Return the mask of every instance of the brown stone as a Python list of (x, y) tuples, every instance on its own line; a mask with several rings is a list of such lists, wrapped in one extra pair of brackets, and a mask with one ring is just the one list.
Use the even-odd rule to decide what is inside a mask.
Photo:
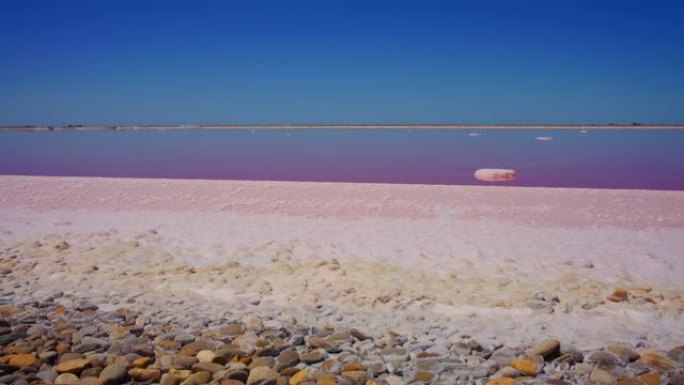
[(263, 357), (258, 357), (252, 360), (252, 361), (249, 366), (250, 370), (256, 367), (264, 366), (273, 367), (275, 364), (275, 359), (272, 357), (265, 356)]
[(219, 385), (244, 385), (244, 383), (240, 381), (231, 379), (222, 379), (219, 381)]
[(512, 378), (505, 377), (502, 377), (498, 378), (494, 378), (489, 380), (486, 385), (516, 385), (516, 381)]
[(426, 372), (417, 372), (415, 375), (415, 381), (428, 382), (432, 381), (432, 380), (434, 376), (432, 373)]
[(13, 315), (16, 310), (16, 309), (14, 306), (10, 305), (0, 305), (0, 315), (6, 316), (10, 316)]
[(626, 289), (622, 288), (616, 288), (613, 293), (606, 298), (608, 301), (615, 302), (622, 302), (627, 301), (628, 297), (628, 293)]
[(22, 368), (34, 365), (37, 361), (37, 359), (34, 355), (30, 354), (19, 354), (12, 357), (9, 361), (9, 365), (19, 368)]
[(232, 324), (223, 327), (220, 329), (220, 333), (224, 335), (232, 336), (236, 336), (242, 334), (244, 330), (244, 329), (243, 325), (239, 324)]
[(537, 355), (541, 356), (545, 358), (559, 352), (560, 348), (560, 341), (553, 339), (547, 339), (538, 343), (528, 350), (528, 355)]
[(595, 367), (590, 374), (590, 379), (593, 381), (603, 385), (613, 385), (618, 384), (614, 376), (608, 372)]
[(645, 364), (658, 371), (663, 372), (679, 367), (675, 362), (664, 356), (656, 353), (641, 353), (641, 359)]
[(54, 381), (54, 384), (59, 385), (77, 385), (81, 383), (79, 378), (75, 375), (71, 373), (63, 373), (56, 377)]
[(135, 359), (132, 363), (132, 365), (136, 368), (147, 368), (153, 361), (154, 360), (150, 357), (142, 357)]
[(669, 385), (684, 385), (684, 374), (671, 373), (669, 376), (668, 381), (669, 379)]
[(312, 374), (312, 373), (306, 370), (300, 370), (290, 378), (289, 383), (289, 385), (299, 385), (302, 383), (315, 380)]
[(74, 359), (58, 364), (52, 368), (58, 373), (68, 373), (77, 374), (90, 365), (90, 362), (86, 359), (76, 358), (78, 359)]
[(618, 378), (617, 385), (646, 385), (643, 381), (637, 378), (629, 377), (624, 377), (619, 379)]
[(367, 380), (368, 374), (364, 371), (350, 371), (342, 373), (342, 377), (350, 381), (355, 385), (364, 385)]
[(126, 365), (121, 362), (115, 362), (111, 364), (106, 366), (98, 376), (98, 383), (101, 385), (115, 385), (120, 384), (126, 381), (127, 375)]
[(341, 372), (356, 371), (360, 371), (365, 370), (365, 366), (360, 363), (350, 363), (342, 366), (341, 371)]
[(178, 341), (167, 339), (166, 339), (159, 341), (157, 344), (158, 347), (164, 350), (176, 350), (180, 348), (180, 344)]
[(515, 359), (511, 361), (511, 366), (523, 374), (529, 376), (536, 376), (539, 372), (540, 368), (537, 363), (530, 359)]
[(661, 378), (659, 374), (653, 373), (645, 373), (639, 376), (639, 377), (642, 381), (648, 385), (660, 385), (661, 383)]
[(298, 373), (301, 369), (294, 367), (288, 367), (286, 368), (285, 368), (280, 371), (279, 372), (281, 376), (291, 377)]
[(181, 384), (182, 385), (199, 385), (207, 383), (211, 380), (212, 377), (210, 373), (205, 371), (201, 371), (196, 373), (192, 374), (184, 380)]
[(137, 381), (152, 381), (157, 382), (161, 377), (161, 371), (158, 369), (150, 369), (138, 367), (129, 370), (128, 373), (131, 378)]
[(275, 383), (280, 375), (274, 370), (268, 367), (263, 366), (255, 368), (250, 371), (249, 376), (247, 380), (247, 385), (255, 385), (269, 383)]
[(319, 362), (324, 360), (327, 358), (327, 354), (325, 350), (321, 349), (315, 349), (303, 355), (302, 354), (301, 361), (302, 361), (308, 364), (311, 364)]

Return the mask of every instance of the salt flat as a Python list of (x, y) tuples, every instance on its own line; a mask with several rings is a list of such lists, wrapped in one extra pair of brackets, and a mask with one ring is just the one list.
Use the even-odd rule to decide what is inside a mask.
[[(684, 265), (681, 260), (684, 243), (684, 192), (666, 191), (310, 183), (1, 176), (0, 181), (0, 248), (12, 270), (11, 278), (1, 280), (0, 290), (12, 292), (17, 301), (45, 297), (60, 289), (73, 301), (90, 301), (105, 309), (124, 305), (168, 321), (185, 322), (189, 319), (246, 319), (254, 316), (287, 324), (363, 327), (380, 334), (391, 331), (416, 338), (447, 339), (465, 336), (517, 347), (549, 336), (588, 350), (620, 341), (667, 348), (684, 340), (684, 330), (680, 322), (684, 308)], [(627, 289), (627, 301), (615, 302), (605, 300), (617, 288)]]

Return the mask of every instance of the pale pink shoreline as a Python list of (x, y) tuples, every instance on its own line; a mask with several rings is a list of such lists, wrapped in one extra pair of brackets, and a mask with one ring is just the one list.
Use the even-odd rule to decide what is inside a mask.
[[(547, 336), (590, 348), (618, 341), (643, 340), (664, 346), (684, 339), (680, 321), (684, 314), (684, 264), (681, 259), (684, 248), (684, 192), (662, 191), (315, 183), (0, 176), (0, 253), (18, 262), (21, 280), (0, 282), (0, 286), (22, 298), (38, 297), (59, 290), (110, 309), (118, 298), (136, 297), (142, 311), (170, 309), (183, 300), (183, 309), (211, 317), (244, 317), (257, 316), (286, 323), (293, 318), (307, 325), (363, 326), (375, 330), (447, 338), (454, 329), (480, 340), (523, 345)], [(629, 300), (621, 304), (605, 300), (617, 286), (628, 290)], [(551, 305), (538, 298), (558, 298)]]
[(248, 214), (280, 214), (309, 217), (354, 219), (371, 217), (404, 218), (433, 218), (446, 215), (461, 219), (507, 221), (534, 226), (575, 227), (613, 227), (631, 229), (684, 228), (684, 191), (629, 190), (519, 187), (374, 184), (195, 180), (76, 177), (0, 176), (0, 208), (25, 207), (35, 210), (73, 209), (124, 210), (215, 211), (227, 211)]

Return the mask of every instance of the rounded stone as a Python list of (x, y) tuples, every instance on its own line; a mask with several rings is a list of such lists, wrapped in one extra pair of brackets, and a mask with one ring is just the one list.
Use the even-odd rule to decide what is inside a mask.
[(213, 351), (209, 350), (202, 350), (197, 353), (196, 358), (197, 358), (199, 362), (206, 362), (210, 363), (214, 361), (214, 359), (218, 356)]
[(656, 353), (642, 353), (641, 356), (641, 360), (650, 367), (658, 371), (662, 372), (677, 368), (678, 366), (675, 362), (664, 356)]
[(134, 360), (133, 359), (132, 365), (136, 368), (147, 368), (153, 361), (151, 357), (141, 357)]
[(588, 355), (586, 362), (591, 364), (595, 364), (601, 367), (608, 367), (621, 366), (622, 362), (619, 357), (612, 353), (603, 351), (597, 351), (599, 352), (594, 352)]
[(661, 383), (661, 378), (659, 374), (653, 373), (644, 373), (639, 376), (640, 380), (647, 385), (660, 385)]
[(37, 358), (31, 354), (18, 354), (10, 359), (9, 362), (10, 365), (15, 367), (20, 368), (28, 367), (33, 365), (37, 362)]
[(667, 357), (683, 366), (684, 364), (684, 346), (678, 346), (668, 351), (667, 356)]
[(521, 373), (528, 376), (536, 376), (539, 372), (541, 368), (540, 364), (531, 359), (515, 359), (511, 361), (511, 366), (517, 370)]
[(487, 383), (486, 385), (516, 385), (516, 381), (512, 378), (504, 377), (500, 377), (498, 378), (490, 379)]
[(182, 382), (181, 381), (181, 385), (199, 385), (207, 383), (210, 381), (212, 377), (210, 372), (205, 371), (201, 371), (191, 375)]
[(62, 373), (55, 378), (54, 383), (54, 384), (61, 385), (76, 385), (80, 384), (80, 380), (75, 374), (71, 373)]
[(150, 381), (157, 382), (161, 377), (161, 371), (158, 369), (136, 368), (133, 368), (128, 371), (129, 376), (134, 380), (143, 382), (146, 381)]
[(315, 380), (315, 379), (311, 372), (310, 372), (306, 370), (300, 370), (290, 378), (289, 383), (289, 385), (299, 385), (305, 382), (311, 381)]
[(326, 358), (327, 358), (327, 352), (323, 349), (315, 349), (305, 354), (301, 357), (301, 361), (302, 361), (308, 364), (313, 364), (322, 361)]
[(538, 343), (528, 350), (528, 355), (537, 355), (541, 356), (545, 358), (556, 353), (560, 352), (560, 341), (553, 339), (547, 339)]
[(58, 373), (67, 373), (78, 374), (83, 370), (90, 365), (89, 361), (87, 359), (77, 358), (75, 359), (71, 359), (54, 366), (54, 370)]
[(613, 375), (606, 371), (594, 367), (590, 374), (590, 379), (593, 381), (603, 385), (617, 385), (617, 380)]
[(98, 377), (98, 381), (100, 385), (115, 385), (119, 384), (123, 382), (127, 379), (127, 371), (125, 365), (117, 362), (109, 365), (104, 368)]
[(246, 384), (248, 385), (269, 383), (277, 381), (279, 374), (274, 370), (266, 366), (261, 366), (250, 370), (248, 378)]
[(417, 372), (414, 377), (415, 381), (426, 382), (431, 382), (434, 376), (432, 373), (426, 372)]
[(169, 373), (166, 373), (161, 376), (160, 383), (160, 385), (178, 385), (179, 381), (179, 378)]

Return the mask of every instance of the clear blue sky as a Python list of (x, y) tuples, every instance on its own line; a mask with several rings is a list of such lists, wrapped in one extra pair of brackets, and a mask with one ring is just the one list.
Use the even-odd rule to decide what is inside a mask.
[(242, 0), (238, 1), (52, 0), (0, 0), (0, 125), (47, 124), (374, 123), (543, 123), (606, 122), (684, 123), (684, 1), (577, 1), (488, 1), (454, 1)]

